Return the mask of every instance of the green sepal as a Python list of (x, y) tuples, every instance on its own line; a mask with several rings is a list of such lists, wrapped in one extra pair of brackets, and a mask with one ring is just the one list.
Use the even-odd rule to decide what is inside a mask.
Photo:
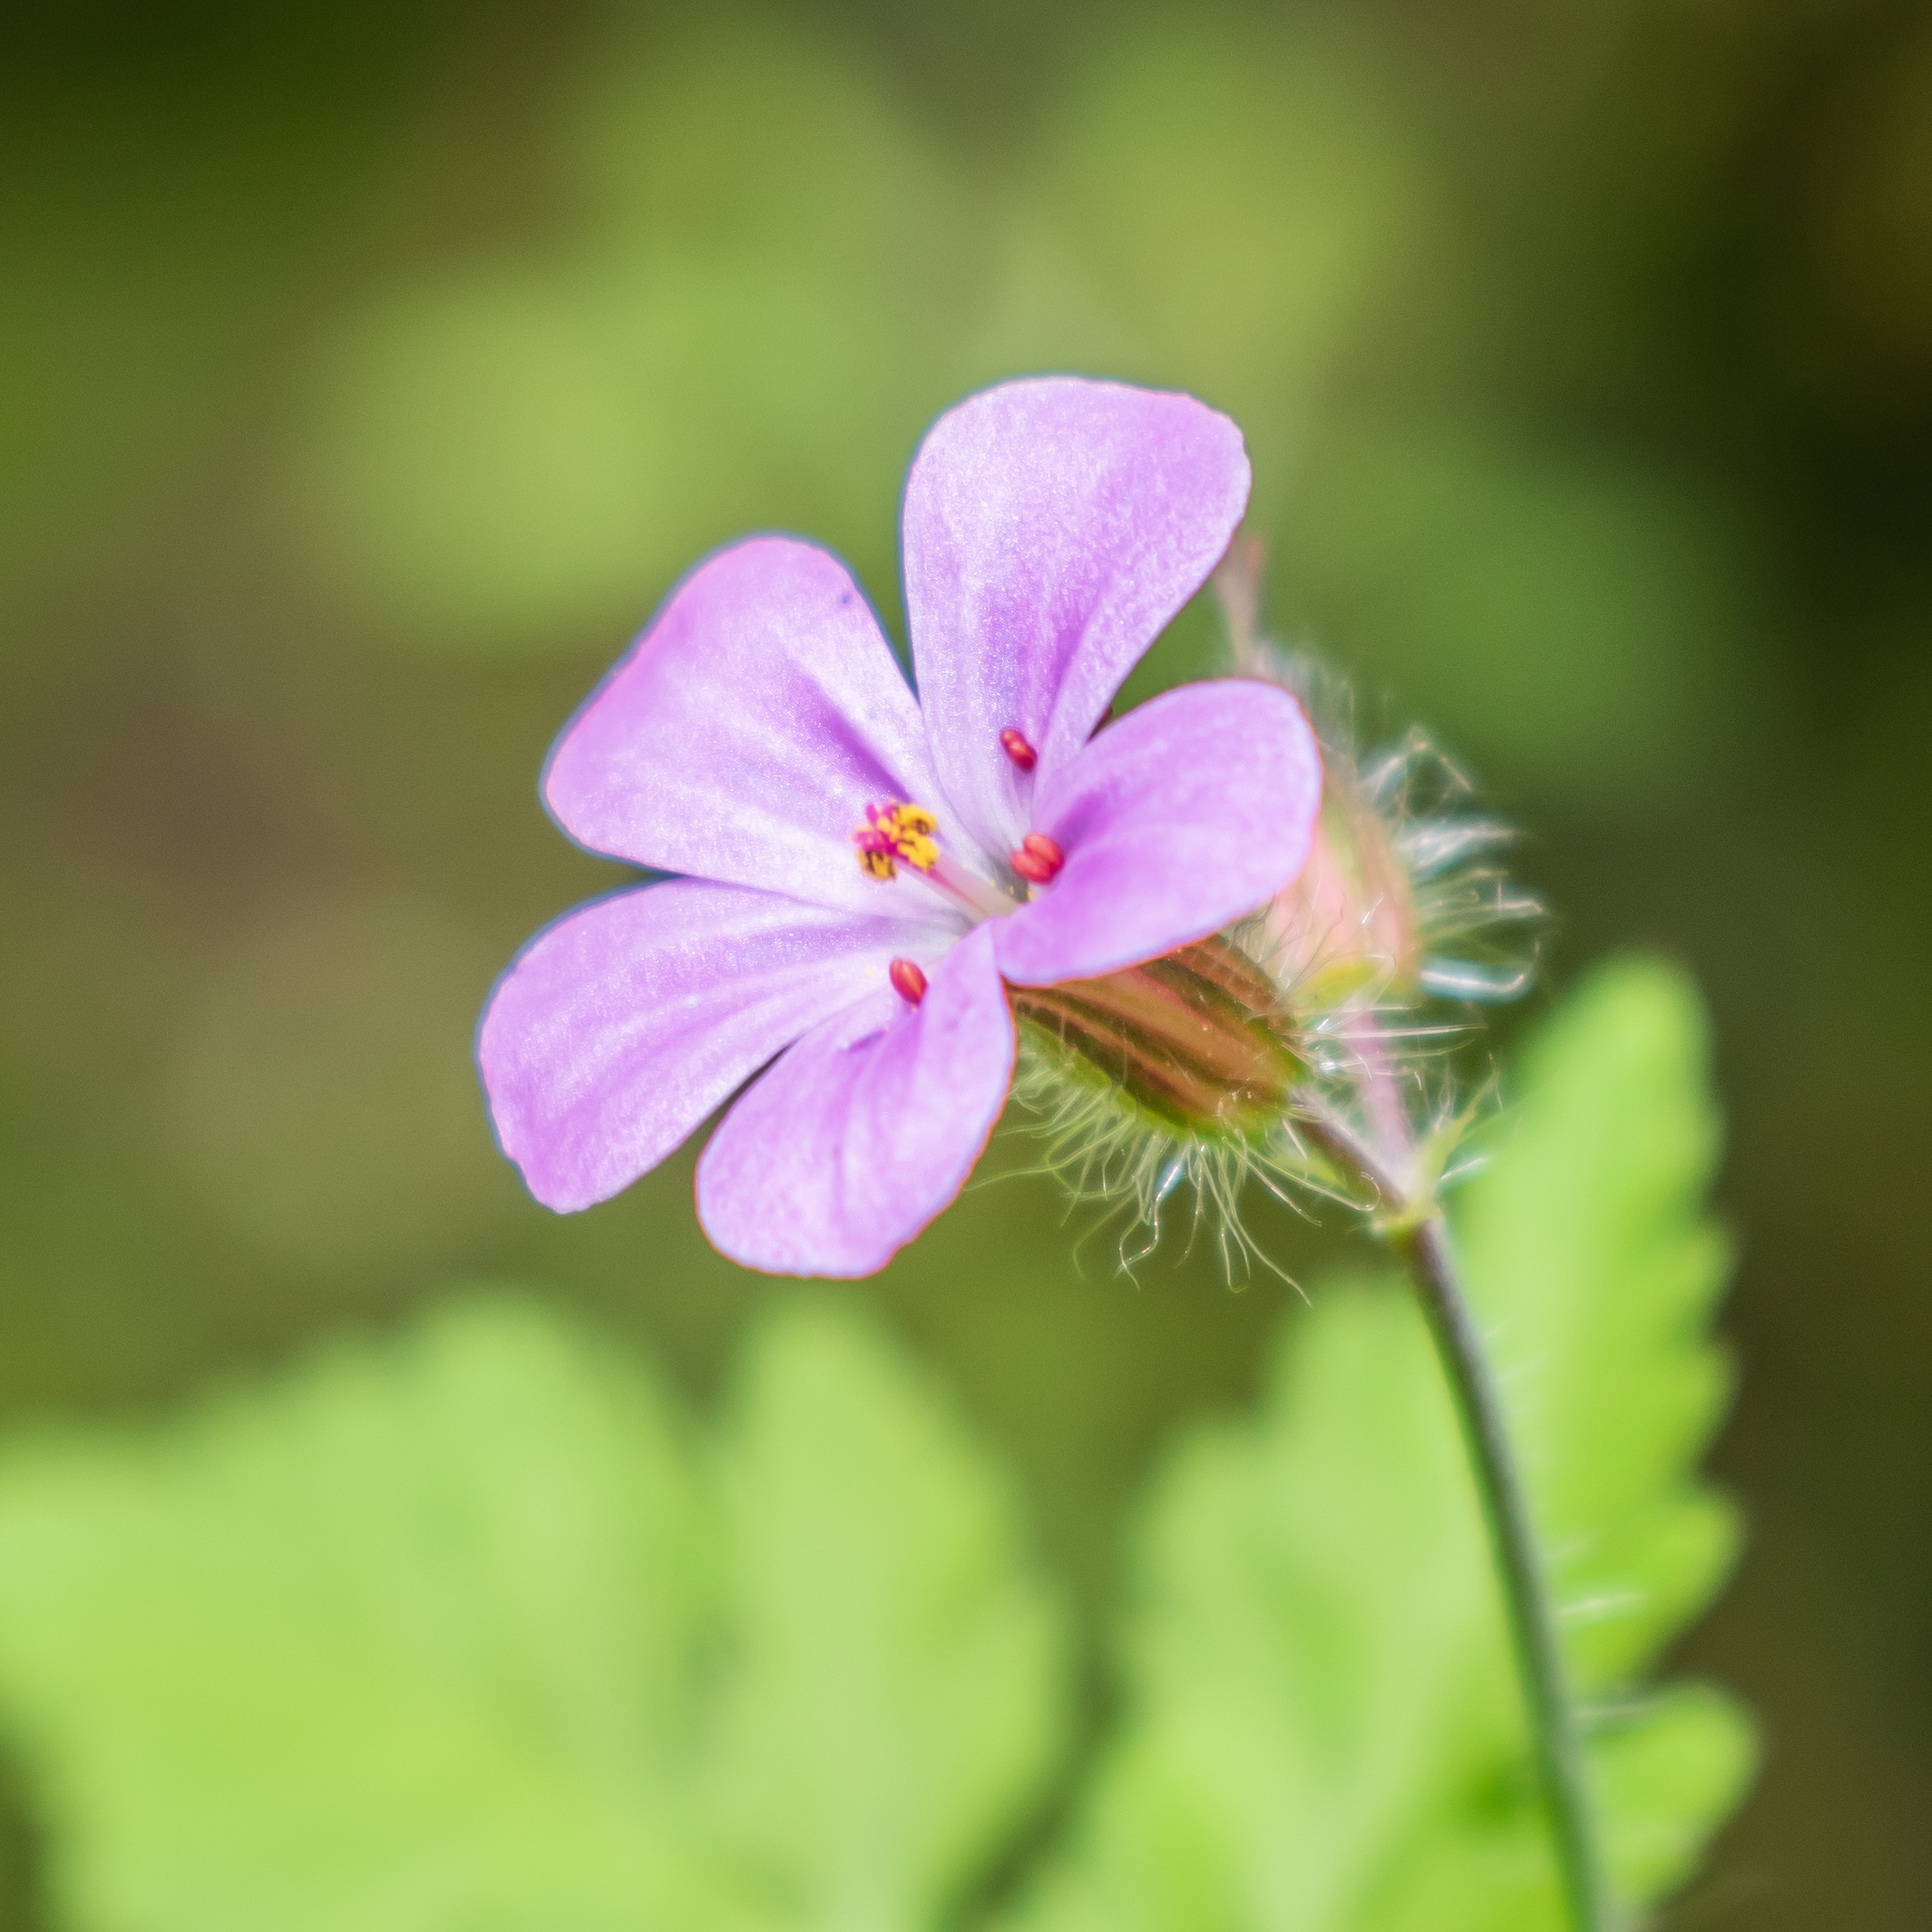
[(1274, 981), (1234, 942), (1216, 936), (1142, 965), (1100, 978), (1011, 990), (1014, 1012), (1033, 1040), (1054, 1055), (1084, 1088), (1115, 1093), (1124, 1109), (1176, 1136), (1213, 1142), (1244, 1141), (1264, 1137), (1286, 1114), (1293, 1088), (1309, 1069), (1294, 1046)]

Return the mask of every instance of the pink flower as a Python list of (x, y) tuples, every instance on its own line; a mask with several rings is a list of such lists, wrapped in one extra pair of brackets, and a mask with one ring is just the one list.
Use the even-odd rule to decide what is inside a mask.
[(1093, 736), (1123, 678), (1225, 551), (1246, 504), (1250, 470), (1234, 424), (1191, 398), (1070, 378), (1014, 382), (973, 397), (938, 421), (913, 461), (903, 512), (903, 565), (917, 701), (863, 595), (834, 556), (791, 537), (752, 537), (714, 555), (687, 578), (558, 741), (542, 783), (545, 801), (566, 832), (590, 849), (679, 876), (581, 906), (535, 938), (496, 987), (479, 1031), (480, 1063), (500, 1143), (541, 1202), (571, 1211), (610, 1196), (659, 1162), (766, 1061), (709, 1140), (697, 1170), (698, 1214), (713, 1244), (740, 1264), (774, 1272), (848, 1277), (874, 1272), (956, 1196), (999, 1117), (1015, 1062), (1015, 1027), (1005, 990), (1100, 977), (1203, 938), (1268, 901), (1302, 866), (1320, 795), (1319, 754), (1293, 698), (1268, 684), (1233, 679), (1168, 691)]

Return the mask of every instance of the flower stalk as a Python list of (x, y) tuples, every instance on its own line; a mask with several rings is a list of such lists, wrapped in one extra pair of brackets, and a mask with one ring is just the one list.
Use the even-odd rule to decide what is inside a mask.
[(1383, 1206), (1377, 1225), (1404, 1263), (1450, 1390), (1483, 1511), (1500, 1584), (1570, 1919), (1576, 1932), (1615, 1932), (1620, 1923), (1611, 1895), (1589, 1789), (1586, 1767), (1557, 1635), (1556, 1618), (1520, 1470), (1511, 1447), (1501, 1399), (1469, 1302), (1457, 1270), (1447, 1219), (1431, 1186), (1417, 1186), (1331, 1107), (1317, 1101), (1303, 1124), (1308, 1139), (1379, 1195)]

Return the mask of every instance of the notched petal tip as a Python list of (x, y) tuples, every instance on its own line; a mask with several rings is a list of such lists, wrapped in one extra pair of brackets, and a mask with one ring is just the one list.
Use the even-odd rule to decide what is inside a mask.
[[(1034, 768), (1042, 782), (1078, 752), (1132, 667), (1222, 557), (1244, 512), (1252, 478), (1240, 431), (1232, 421), (1189, 395), (1057, 376), (1009, 383), (970, 397), (935, 424), (913, 461), (903, 511), (904, 581), (918, 685), (945, 795), (984, 851), (1004, 851), (1027, 829), (1015, 804), (1014, 771)], [(1034, 759), (1018, 756), (1010, 732)]]

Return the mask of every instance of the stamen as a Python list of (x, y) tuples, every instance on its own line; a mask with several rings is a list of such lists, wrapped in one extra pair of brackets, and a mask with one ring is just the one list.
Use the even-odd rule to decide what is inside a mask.
[(1031, 772), (1037, 765), (1038, 756), (1034, 748), (1022, 733), (1014, 727), (1007, 727), (999, 733), (999, 742), (1009, 759), (1020, 772)]
[(1056, 842), (1044, 834), (1029, 833), (1020, 846), (1010, 854), (1010, 863), (1015, 872), (1032, 883), (1043, 884), (1050, 882), (1065, 865), (1065, 854)]
[(896, 863), (902, 860), (922, 873), (931, 873), (940, 862), (940, 852), (934, 838), (938, 821), (929, 810), (913, 804), (893, 803), (883, 806), (869, 804), (866, 807), (867, 824), (853, 834), (862, 868), (875, 880), (889, 881), (896, 875)]
[(1012, 912), (1018, 903), (1010, 893), (980, 877), (941, 851), (936, 840), (938, 818), (923, 806), (906, 803), (866, 805), (867, 823), (853, 834), (862, 869), (879, 882), (893, 881), (902, 860), (922, 874), (928, 883), (956, 905), (964, 907), (975, 922)]
[(911, 1005), (916, 1008), (924, 999), (928, 983), (922, 970), (914, 962), (903, 957), (891, 960), (888, 971), (891, 982), (895, 991)]

